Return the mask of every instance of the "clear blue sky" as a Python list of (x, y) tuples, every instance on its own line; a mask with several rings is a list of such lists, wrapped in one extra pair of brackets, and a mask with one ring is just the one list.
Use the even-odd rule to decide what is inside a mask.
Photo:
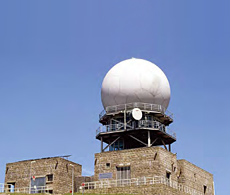
[(154, 62), (164, 71), (170, 82), (172, 94), (169, 110), (175, 114), (174, 124), (170, 127), (177, 133), (177, 142), (172, 146), (173, 152), (177, 153), (179, 158), (183, 158), (214, 174), (217, 195), (229, 195), (230, 191), (229, 179), (230, 149), (229, 141), (230, 133), (228, 124), (230, 107), (229, 100), (230, 91), (229, 87), (230, 81), (230, 28), (229, 24), (230, 16), (230, 1), (190, 0), (117, 0), (112, 1), (104, 0), (79, 1), (75, 0), (62, 1), (56, 0), (18, 1), (0, 0), (0, 154), (0, 183), (4, 181), (5, 163), (26, 159), (68, 154), (74, 155), (69, 159), (83, 165), (83, 175), (92, 174), (94, 167), (94, 153), (100, 152), (100, 143), (95, 138), (95, 130), (99, 126), (98, 115), (102, 109), (100, 97), (100, 91), (102, 80), (109, 69), (118, 62), (131, 57), (141, 58)]

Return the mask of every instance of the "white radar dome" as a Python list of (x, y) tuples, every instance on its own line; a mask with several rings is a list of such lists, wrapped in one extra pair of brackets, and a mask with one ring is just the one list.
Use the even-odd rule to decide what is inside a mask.
[(141, 59), (132, 58), (122, 61), (111, 68), (105, 77), (102, 84), (101, 95), (102, 103), (105, 109), (109, 106), (112, 106), (124, 104), (137, 102), (155, 104), (160, 105), (167, 109), (170, 99), (170, 86), (167, 78), (162, 70), (157, 66), (151, 62)]

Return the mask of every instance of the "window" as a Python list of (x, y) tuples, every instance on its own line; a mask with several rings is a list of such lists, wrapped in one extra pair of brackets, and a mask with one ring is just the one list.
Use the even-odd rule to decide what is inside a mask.
[(125, 140), (121, 139), (117, 141), (109, 147), (109, 151), (123, 150), (124, 148), (124, 141)]
[(196, 182), (196, 173), (194, 173), (194, 176)]
[(170, 179), (171, 173), (167, 171), (166, 172), (166, 178), (169, 179)]
[(14, 193), (15, 188), (15, 184), (17, 183), (14, 182), (9, 182), (11, 183), (7, 183), (8, 188), (7, 191), (8, 192)]
[(35, 179), (31, 178), (31, 192), (30, 192), (31, 194), (40, 193), (45, 193), (45, 191), (44, 187), (46, 184), (46, 177), (36, 177)]
[(48, 192), (49, 194), (53, 194), (53, 190), (47, 190), (49, 191), (45, 191)]
[(206, 185), (202, 186), (204, 187), (204, 194), (206, 194), (207, 188), (207, 186)]
[(110, 163), (106, 163), (106, 167), (110, 167)]
[(130, 166), (125, 166), (127, 167), (117, 167), (117, 175), (118, 185), (121, 185), (129, 183), (131, 178)]
[(47, 180), (48, 182), (52, 182), (53, 180), (53, 174), (49, 174), (51, 175), (47, 175)]

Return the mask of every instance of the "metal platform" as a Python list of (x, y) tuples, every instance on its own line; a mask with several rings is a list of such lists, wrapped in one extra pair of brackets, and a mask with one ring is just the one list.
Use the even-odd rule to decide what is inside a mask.
[(141, 120), (134, 123), (132, 123), (132, 125), (121, 123), (109, 125), (100, 126), (96, 131), (96, 138), (98, 139), (99, 136), (102, 135), (113, 133), (128, 131), (129, 132), (132, 130), (149, 130), (160, 131), (166, 134), (176, 140), (176, 133), (171, 130), (164, 125), (157, 121)]
[(134, 108), (138, 108), (143, 112), (149, 113), (153, 113), (163, 124), (168, 125), (173, 122), (173, 113), (172, 113), (167, 110), (162, 106), (161, 105), (145, 103), (136, 102), (134, 103), (123, 104), (121, 105), (109, 106), (99, 114), (99, 122), (105, 125), (109, 118), (113, 117), (114, 115), (121, 114), (125, 112), (131, 112)]
[[(127, 149), (143, 147), (149, 147), (161, 145), (164, 145), (165, 149), (171, 151), (171, 144), (176, 141), (176, 135), (174, 132), (167, 130), (169, 129), (162, 128), (162, 126), (142, 127), (137, 127), (133, 129), (132, 128), (128, 129), (120, 128), (119, 130), (113, 131), (111, 129), (105, 128), (99, 128), (96, 133), (96, 139), (100, 140), (101, 142), (101, 152), (105, 151), (107, 148), (111, 146), (118, 141), (121, 140), (123, 141), (123, 148), (121, 149)], [(104, 149), (103, 147), (103, 142), (107, 144), (107, 145)], [(109, 130), (111, 131), (105, 131), (107, 130), (105, 129)], [(168, 148), (165, 146), (168, 145)]]

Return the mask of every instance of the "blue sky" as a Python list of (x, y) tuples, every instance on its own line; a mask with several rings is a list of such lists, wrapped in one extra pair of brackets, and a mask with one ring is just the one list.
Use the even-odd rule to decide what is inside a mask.
[(229, 153), (229, 138), (230, 134), (228, 123), (229, 117), (230, 50), (229, 1), (189, 0), (148, 0), (84, 1), (69, 0), (65, 1), (54, 0), (14, 1), (1, 0), (0, 5), (0, 154), (0, 183), (4, 181), (5, 163), (27, 159), (69, 154), (74, 155), (69, 159), (83, 165), (83, 174), (89, 174), (93, 172), (94, 153), (100, 152), (100, 143), (95, 138), (95, 131), (99, 125), (98, 120), (98, 115), (102, 109), (100, 94), (101, 83), (108, 70), (117, 63), (131, 57), (141, 58), (154, 62), (164, 71), (170, 82), (172, 94), (169, 109), (176, 117), (171, 127), (177, 134), (177, 141), (172, 147), (173, 152), (177, 153), (179, 159), (183, 158), (214, 174), (215, 185), (217, 194), (226, 195), (230, 193), (230, 186), (228, 182), (230, 158)]

